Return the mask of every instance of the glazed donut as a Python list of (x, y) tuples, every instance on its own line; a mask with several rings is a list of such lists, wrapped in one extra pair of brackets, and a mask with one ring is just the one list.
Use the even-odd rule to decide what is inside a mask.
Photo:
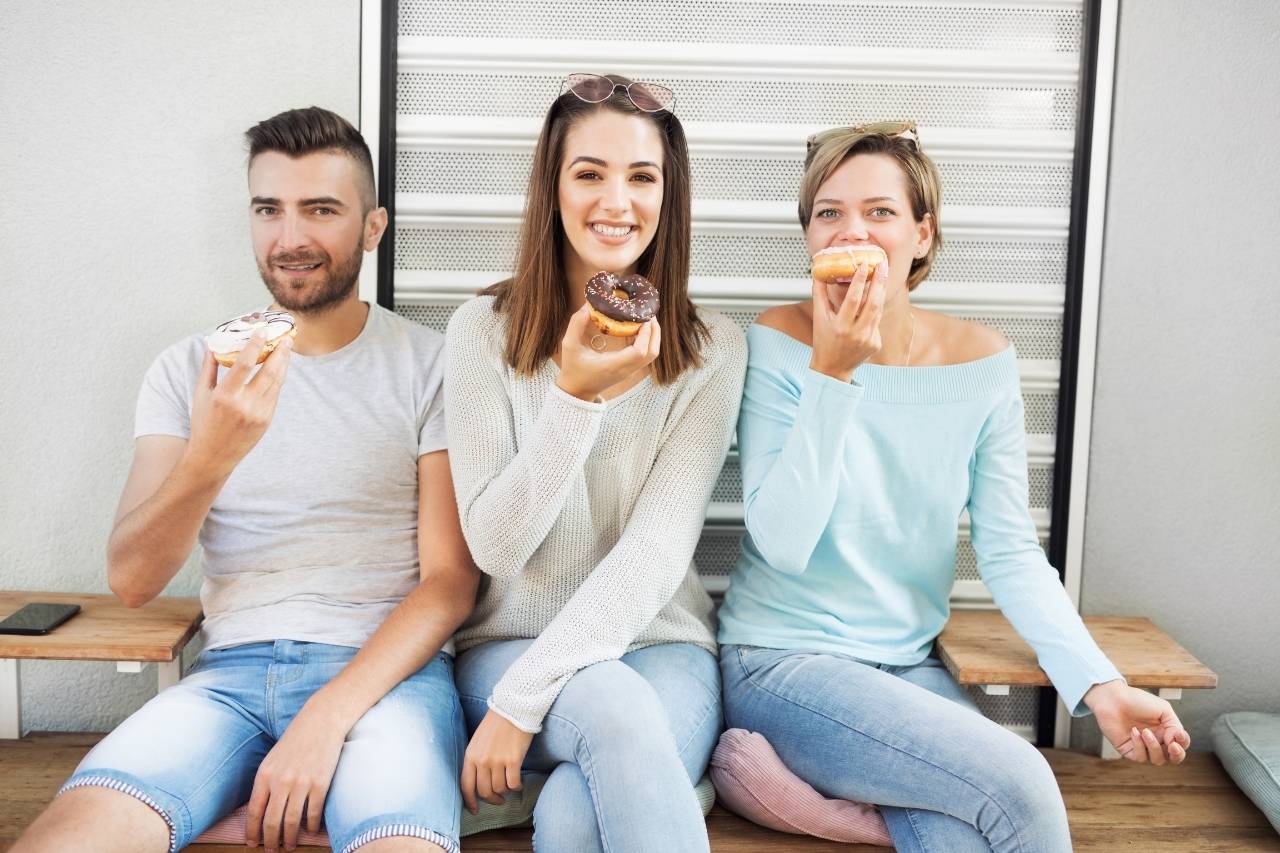
[(865, 264), (870, 275), (880, 263), (888, 261), (883, 249), (875, 245), (860, 245), (858, 246), (834, 246), (823, 249), (812, 257), (812, 274), (815, 279), (830, 283), (843, 279), (850, 279), (855, 275), (858, 264)]
[(644, 323), (656, 315), (659, 305), (659, 297), (656, 287), (642, 276), (633, 274), (621, 278), (611, 272), (602, 271), (593, 276), (586, 284), (586, 298), (589, 305), (591, 318), (599, 329), (606, 334), (619, 337), (631, 337), (636, 335)]
[(296, 335), (296, 323), (292, 315), (286, 312), (264, 309), (234, 318), (219, 325), (205, 340), (217, 363), (225, 367), (234, 365), (240, 353), (247, 344), (252, 334), (259, 328), (265, 328), (267, 336), (256, 363), (261, 364), (280, 342)]

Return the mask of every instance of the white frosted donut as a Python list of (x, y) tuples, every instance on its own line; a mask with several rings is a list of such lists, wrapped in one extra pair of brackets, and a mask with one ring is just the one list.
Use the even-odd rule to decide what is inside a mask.
[(206, 339), (207, 346), (219, 364), (228, 367), (232, 366), (254, 332), (260, 329), (266, 329), (266, 338), (256, 363), (262, 363), (281, 341), (296, 334), (296, 323), (292, 315), (287, 312), (262, 309), (229, 320), (219, 325)]
[(812, 261), (812, 276), (820, 281), (833, 282), (839, 279), (852, 278), (859, 264), (866, 264), (869, 276), (879, 264), (887, 261), (887, 256), (880, 247), (872, 244), (854, 246), (848, 245), (827, 247), (814, 255)]

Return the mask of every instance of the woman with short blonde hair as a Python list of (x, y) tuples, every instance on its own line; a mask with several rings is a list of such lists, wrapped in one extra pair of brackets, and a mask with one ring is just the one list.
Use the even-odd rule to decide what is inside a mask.
[(877, 803), (899, 851), (1070, 851), (1066, 811), (1052, 772), (1035, 747), (983, 716), (931, 651), (948, 617), (960, 515), (967, 511), (980, 574), (996, 603), (1032, 648), (1073, 714), (1095, 713), (1108, 740), (1134, 760), (1181, 762), (1190, 740), (1166, 701), (1127, 686), (1090, 637), (1043, 552), (1028, 505), (1025, 433), (1017, 354), (998, 331), (913, 306), (909, 294), (927, 275), (940, 243), (938, 175), (908, 122), (829, 130), (811, 139), (798, 209), (815, 272), (810, 301), (768, 309), (748, 331), (749, 365), (738, 431), (747, 535), (720, 614), (721, 663), (727, 725), (763, 734), (788, 768), (827, 797)]

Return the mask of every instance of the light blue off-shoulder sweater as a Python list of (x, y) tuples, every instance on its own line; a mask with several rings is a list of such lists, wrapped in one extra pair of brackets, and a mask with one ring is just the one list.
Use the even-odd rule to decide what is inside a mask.
[(1000, 609), (1037, 654), (1040, 663), (1074, 714), (1088, 712), (1080, 700), (1092, 685), (1121, 677), (1087, 632), (1042, 549), (1029, 511), (1024, 419), (1017, 359), (1012, 346), (989, 357), (957, 365), (903, 368), (863, 363), (848, 384), (809, 369), (812, 348), (776, 330), (754, 324), (748, 331), (749, 363), (738, 430), (747, 533), (720, 615), (720, 643), (835, 652), (885, 664), (910, 665), (925, 659), (948, 617), (961, 512), (968, 511), (979, 573)]

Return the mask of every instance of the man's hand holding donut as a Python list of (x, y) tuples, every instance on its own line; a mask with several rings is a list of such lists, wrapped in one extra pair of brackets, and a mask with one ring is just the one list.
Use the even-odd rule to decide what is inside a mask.
[(293, 342), (287, 338), (271, 353), (255, 374), (253, 369), (266, 336), (260, 331), (255, 333), (234, 364), (219, 381), (217, 364), (211, 352), (206, 352), (193, 397), (191, 415), (191, 434), (186, 453), (187, 459), (198, 464), (218, 477), (226, 477), (257, 443), (270, 425), (286, 373)]

